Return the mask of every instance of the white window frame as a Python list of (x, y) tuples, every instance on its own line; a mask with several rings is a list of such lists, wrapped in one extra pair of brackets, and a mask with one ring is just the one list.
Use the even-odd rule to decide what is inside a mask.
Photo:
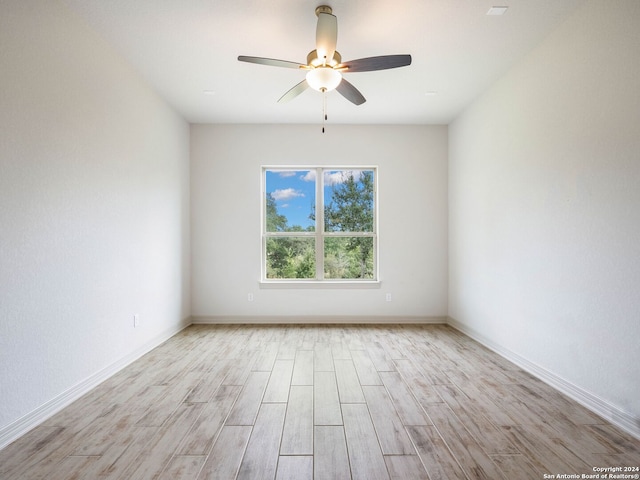
[[(379, 272), (379, 240), (378, 227), (379, 223), (378, 186), (379, 167), (372, 165), (335, 165), (331, 166), (323, 165), (262, 165), (261, 170), (261, 277), (260, 283), (262, 287), (294, 286), (307, 287), (335, 286), (352, 287), (369, 287), (376, 288), (380, 285)], [(324, 232), (324, 176), (323, 172), (328, 170), (370, 170), (374, 172), (374, 204), (373, 227), (372, 232)], [(299, 231), (285, 232), (266, 232), (266, 193), (266, 171), (316, 171), (316, 227), (314, 232)], [(373, 238), (374, 279), (324, 279), (324, 239), (329, 237), (368, 237)], [(308, 278), (302, 279), (280, 279), (266, 278), (266, 239), (274, 237), (298, 237), (315, 238), (316, 277), (312, 279)]]

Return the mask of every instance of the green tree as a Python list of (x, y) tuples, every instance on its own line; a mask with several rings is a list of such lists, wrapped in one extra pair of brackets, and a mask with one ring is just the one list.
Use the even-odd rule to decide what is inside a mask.
[[(267, 278), (313, 278), (315, 274), (315, 252), (313, 239), (294, 237), (271, 237), (266, 239), (267, 265)], [(289, 226), (286, 216), (278, 213), (276, 201), (271, 193), (266, 194), (266, 227), (268, 232), (305, 231), (299, 225)]]
[(268, 232), (279, 232), (287, 230), (287, 219), (285, 215), (278, 214), (277, 208), (276, 201), (271, 192), (266, 193), (266, 228)]
[[(272, 278), (280, 278), (288, 265), (289, 252), (286, 245), (274, 238), (268, 238), (266, 247), (267, 255), (267, 277)], [(286, 231), (287, 224), (287, 220), (286, 216), (278, 214), (277, 207), (275, 199), (271, 193), (266, 193), (266, 229), (270, 232), (275, 232)]]
[[(373, 171), (363, 171), (357, 180), (352, 172), (344, 172), (345, 177), (343, 183), (333, 184), (331, 199), (324, 207), (325, 231), (332, 232), (372, 232), (374, 221), (374, 184)], [(356, 271), (348, 267), (347, 278), (366, 278), (372, 276), (373, 264), (373, 242), (371, 237), (353, 237), (336, 238), (334, 242), (329, 240), (324, 247), (329, 250), (334, 249), (334, 259), (328, 263), (338, 265), (343, 271), (346, 266), (356, 264)], [(346, 250), (346, 256), (354, 260), (345, 259), (343, 254), (338, 253), (340, 249)], [(335, 275), (341, 275), (337, 271)]]

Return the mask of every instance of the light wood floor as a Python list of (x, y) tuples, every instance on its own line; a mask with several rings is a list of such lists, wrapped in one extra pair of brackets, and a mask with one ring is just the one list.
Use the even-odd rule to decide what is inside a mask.
[(593, 467), (640, 466), (640, 442), (614, 428), (600, 418), (453, 329), (443, 326), (207, 326), (190, 326), (0, 452), (0, 478), (5, 479), (280, 479), (403, 479), (543, 479), (545, 474), (593, 474)]

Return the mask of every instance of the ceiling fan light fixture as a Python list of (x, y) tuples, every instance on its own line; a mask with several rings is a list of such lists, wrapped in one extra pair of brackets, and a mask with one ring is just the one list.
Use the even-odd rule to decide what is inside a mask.
[(330, 67), (325, 67), (321, 66), (313, 69), (307, 72), (306, 77), (307, 82), (311, 88), (321, 92), (327, 92), (335, 89), (340, 83), (342, 79), (342, 75), (337, 71)]
[(347, 100), (355, 105), (362, 105), (366, 100), (362, 94), (347, 79), (343, 79), (342, 74), (352, 72), (366, 72), (391, 69), (410, 65), (412, 60), (409, 54), (377, 56), (357, 59), (342, 63), (341, 55), (336, 51), (337, 35), (337, 18), (332, 13), (331, 7), (322, 4), (315, 10), (318, 18), (316, 29), (316, 48), (307, 54), (307, 64), (295, 62), (262, 57), (244, 56), (238, 56), (238, 61), (307, 71), (306, 78), (289, 90), (279, 99), (278, 103), (287, 102), (296, 97), (310, 87), (315, 90), (324, 93), (335, 89)]

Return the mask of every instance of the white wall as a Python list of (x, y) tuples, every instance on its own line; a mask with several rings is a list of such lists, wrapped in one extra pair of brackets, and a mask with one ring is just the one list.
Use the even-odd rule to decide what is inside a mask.
[[(215, 317), (218, 322), (224, 317), (249, 317), (258, 321), (267, 317), (297, 316), (293, 321), (305, 321), (305, 317), (327, 316), (365, 316), (373, 321), (392, 315), (422, 319), (447, 315), (447, 128), (438, 126), (361, 126), (329, 125), (324, 135), (319, 125), (194, 125), (191, 130), (192, 208), (192, 314), (196, 317)], [(380, 271), (381, 289), (260, 289), (260, 195), (261, 165), (379, 165)], [(392, 302), (385, 302), (386, 293), (392, 293)], [(248, 293), (254, 293), (254, 302), (248, 302)]]
[(504, 351), (509, 351), (583, 392), (589, 398), (625, 416), (640, 429), (640, 200), (640, 1), (588, 2), (450, 125), (449, 203), (450, 207), (450, 315), (465, 331), (474, 332)]
[[(25, 418), (37, 412), (45, 416), (70, 390), (170, 333), (175, 333), (189, 316), (189, 126), (164, 103), (118, 55), (63, 6), (52, 0), (1, 0), (0, 9), (0, 444), (29, 423)], [(133, 313), (140, 314), (141, 326), (133, 329)]]

